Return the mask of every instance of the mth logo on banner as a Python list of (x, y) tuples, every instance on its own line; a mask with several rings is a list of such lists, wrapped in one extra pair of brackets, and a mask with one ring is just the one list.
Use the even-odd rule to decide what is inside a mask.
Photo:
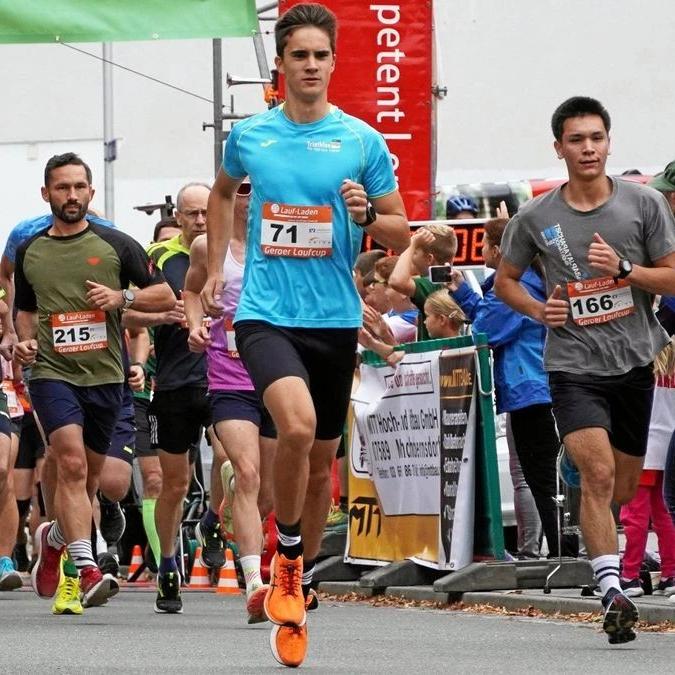
[[(399, 2), (382, 3), (359, 0), (321, 0), (323, 4), (333, 11), (338, 18), (337, 63), (329, 89), (329, 100), (346, 112), (367, 122), (383, 135), (391, 153), (395, 171), (409, 220), (425, 220), (433, 217), (431, 196), (435, 179), (432, 163), (436, 159), (433, 151), (434, 101), (432, 94), (433, 58), (432, 19), (432, 3), (419, 0), (403, 0)], [(281, 0), (280, 14), (301, 0)]]

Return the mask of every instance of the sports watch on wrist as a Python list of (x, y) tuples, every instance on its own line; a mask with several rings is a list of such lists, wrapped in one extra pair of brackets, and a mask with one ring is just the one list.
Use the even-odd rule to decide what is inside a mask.
[(354, 221), (356, 225), (362, 228), (368, 227), (368, 226), (373, 224), (377, 218), (377, 213), (372, 203), (368, 201), (366, 207), (366, 219), (363, 223), (358, 223)]
[(623, 258), (619, 260), (619, 274), (615, 278), (615, 280), (622, 279), (626, 278), (633, 270), (633, 266), (631, 262), (627, 259)]
[(124, 310), (129, 309), (135, 300), (135, 294), (133, 290), (129, 289), (122, 289), (123, 304), (122, 309)]

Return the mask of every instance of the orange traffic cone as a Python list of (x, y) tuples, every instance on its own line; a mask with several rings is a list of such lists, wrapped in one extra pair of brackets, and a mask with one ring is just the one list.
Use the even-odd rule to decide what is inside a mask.
[(191, 571), (189, 587), (192, 589), (204, 588), (208, 588), (211, 586), (208, 568), (203, 565), (201, 560), (202, 548), (198, 547), (195, 554), (195, 560)]
[(230, 548), (226, 547), (225, 551), (226, 559), (225, 565), (221, 568), (219, 578), (218, 585), (216, 591), (217, 594), (240, 594), (233, 554)]
[(128, 569), (128, 573), (127, 580), (130, 580), (134, 574), (138, 570), (140, 566), (143, 562), (143, 556), (142, 551), (140, 545), (135, 545), (132, 552), (132, 556), (130, 564)]

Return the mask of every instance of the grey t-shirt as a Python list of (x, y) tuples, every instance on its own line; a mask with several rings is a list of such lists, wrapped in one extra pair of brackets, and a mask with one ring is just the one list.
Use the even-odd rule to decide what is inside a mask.
[[(588, 264), (588, 252), (595, 231), (621, 256), (640, 266), (651, 266), (653, 261), (675, 251), (675, 220), (665, 198), (655, 190), (633, 182), (612, 178), (613, 189), (610, 200), (590, 212), (579, 212), (564, 202), (560, 187), (525, 204), (506, 226), (501, 248), (503, 257), (518, 268), (525, 270), (538, 253), (545, 269), (548, 295), (558, 283), (562, 288), (562, 297), (571, 301), (578, 319), (590, 322), (580, 326), (569, 317), (564, 327), (548, 329), (544, 361), (546, 370), (603, 375), (616, 375), (650, 363), (668, 342), (668, 337), (652, 311), (653, 295), (628, 284), (618, 296), (612, 295), (621, 289), (611, 279), (590, 299), (575, 294), (591, 285), (582, 282), (605, 276)], [(613, 311), (629, 304), (631, 296), (635, 310)], [(596, 324), (612, 314), (616, 317)]]

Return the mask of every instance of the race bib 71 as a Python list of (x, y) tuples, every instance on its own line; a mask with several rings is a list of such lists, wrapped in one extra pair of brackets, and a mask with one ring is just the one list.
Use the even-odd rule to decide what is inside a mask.
[(315, 206), (293, 205), (266, 201), (262, 206), (261, 235), (261, 248), (263, 253), (268, 256), (296, 257), (301, 258), (320, 258), (332, 255), (332, 206)]

